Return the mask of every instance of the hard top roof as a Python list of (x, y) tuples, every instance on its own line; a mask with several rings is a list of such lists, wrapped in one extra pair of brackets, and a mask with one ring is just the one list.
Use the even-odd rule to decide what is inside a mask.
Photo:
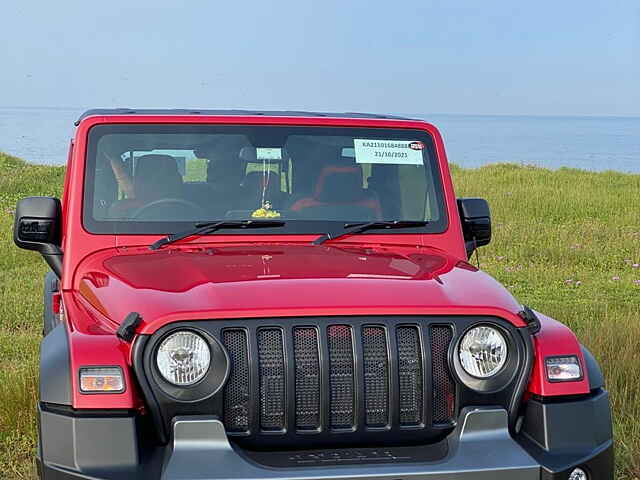
[(273, 111), (251, 110), (218, 110), (196, 109), (143, 109), (116, 108), (112, 109), (91, 109), (84, 112), (76, 121), (76, 125), (85, 118), (92, 116), (138, 115), (197, 116), (261, 116), (284, 117), (313, 117), (336, 118), (379, 119), (404, 120), (421, 120), (406, 117), (366, 113), (352, 112), (337, 113), (304, 111)]

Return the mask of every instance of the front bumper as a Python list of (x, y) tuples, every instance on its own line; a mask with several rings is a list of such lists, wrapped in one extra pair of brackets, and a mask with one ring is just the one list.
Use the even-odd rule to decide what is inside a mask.
[[(457, 429), (447, 438), (442, 457), (429, 460), (415, 461), (410, 458), (394, 458), (392, 448), (354, 463), (352, 454), (348, 464), (340, 464), (340, 450), (292, 455), (288, 466), (276, 467), (258, 463), (230, 445), (222, 424), (216, 417), (188, 416), (174, 418), (172, 443), (166, 447), (144, 446), (144, 431), (136, 417), (126, 416), (117, 418), (79, 417), (40, 410), (41, 432), (38, 463), (41, 478), (45, 480), (77, 480), (81, 479), (112, 480), (128, 479), (195, 480), (335, 480), (370, 479), (374, 480), (549, 479), (567, 479), (570, 471), (577, 465), (587, 471), (593, 480), (613, 478), (613, 456), (607, 392), (601, 392), (588, 399), (528, 409), (523, 431), (514, 438), (509, 432), (507, 412), (499, 407), (466, 408), (461, 412)], [(582, 421), (575, 424), (558, 425), (563, 412), (581, 415)], [(567, 440), (577, 434), (574, 444)], [(597, 421), (604, 414), (608, 419)], [(546, 424), (554, 418), (555, 425)]]

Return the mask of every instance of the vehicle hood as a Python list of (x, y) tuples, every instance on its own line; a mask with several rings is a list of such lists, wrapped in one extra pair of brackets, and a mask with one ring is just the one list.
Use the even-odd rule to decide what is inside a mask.
[(391, 314), (495, 314), (516, 321), (520, 306), (507, 290), (491, 277), (468, 263), (433, 248), (396, 246), (269, 244), (172, 247), (157, 251), (141, 247), (108, 249), (93, 254), (80, 264), (74, 280), (74, 294), (116, 326), (131, 312), (138, 312), (143, 318), (142, 333), (149, 333), (172, 321), (221, 318), (322, 315)]

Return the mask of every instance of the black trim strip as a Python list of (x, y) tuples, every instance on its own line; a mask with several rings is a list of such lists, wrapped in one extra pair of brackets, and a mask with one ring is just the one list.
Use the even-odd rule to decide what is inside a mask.
[(605, 390), (602, 388), (597, 388), (599, 389), (592, 390), (588, 393), (584, 394), (571, 395), (557, 396), (548, 396), (532, 395), (531, 397), (532, 399), (544, 404), (559, 404), (591, 399), (601, 394)]
[(520, 363), (524, 365), (520, 369), (515, 389), (510, 402), (508, 410), (509, 414), (509, 426), (511, 431), (514, 432), (516, 428), (516, 423), (522, 407), (522, 399), (531, 377), (531, 373), (533, 368), (534, 352), (533, 340), (532, 339), (533, 334), (528, 326), (517, 329), (523, 342), (525, 349)]
[(134, 417), (139, 415), (139, 412), (133, 409), (76, 409), (67, 405), (56, 404), (44, 402), (39, 402), (40, 408), (43, 412), (46, 412), (71, 417), (93, 418), (102, 417), (112, 418), (129, 417)]
[(168, 442), (167, 421), (165, 423), (159, 403), (145, 375), (144, 362), (144, 354), (145, 348), (151, 336), (146, 335), (138, 335), (134, 341), (132, 355), (134, 376), (145, 400), (145, 403), (153, 421), (151, 422), (159, 441), (164, 444)]

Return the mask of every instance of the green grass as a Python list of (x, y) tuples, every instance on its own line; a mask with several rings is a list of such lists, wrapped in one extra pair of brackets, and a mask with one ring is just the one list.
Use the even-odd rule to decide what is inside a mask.
[[(607, 379), (614, 410), (618, 479), (640, 479), (640, 378), (640, 353), (640, 284), (640, 269), (632, 266), (640, 262), (640, 227), (638, 219), (640, 200), (640, 176), (609, 172), (595, 173), (566, 169), (555, 171), (505, 164), (473, 169), (452, 168), (458, 196), (481, 196), (489, 200), (493, 212), (494, 239), (491, 245), (480, 250), (480, 261), (483, 268), (507, 286), (520, 301), (569, 325), (600, 361)], [(59, 195), (64, 172), (62, 168), (30, 165), (0, 153), (0, 360), (0, 471), (8, 478), (33, 478), (34, 472), (32, 461), (35, 446), (35, 420), (33, 415), (36, 398), (38, 342), (40, 338), (42, 311), (41, 293), (45, 264), (36, 254), (17, 250), (10, 239), (15, 201), (26, 195)]]
[(453, 168), (453, 176), (458, 196), (484, 196), (491, 204), (494, 228), (493, 244), (479, 251), (481, 267), (506, 285), (520, 301), (569, 325), (601, 363), (611, 395), (614, 417), (618, 479), (640, 479), (640, 378), (637, 373), (640, 369), (640, 268), (634, 268), (640, 261), (640, 225), (638, 214), (640, 203), (640, 176), (612, 172), (594, 173), (571, 169), (554, 171), (508, 164), (499, 164), (476, 169)]
[(0, 153), (0, 465), (3, 478), (29, 479), (35, 476), (33, 461), (36, 430), (34, 410), (37, 393), (38, 348), (41, 334), (43, 276), (47, 268), (38, 255), (17, 249), (12, 242), (13, 212), (18, 199), (31, 195), (60, 195), (63, 181), (64, 168), (58, 167), (28, 165), (22, 161)]

